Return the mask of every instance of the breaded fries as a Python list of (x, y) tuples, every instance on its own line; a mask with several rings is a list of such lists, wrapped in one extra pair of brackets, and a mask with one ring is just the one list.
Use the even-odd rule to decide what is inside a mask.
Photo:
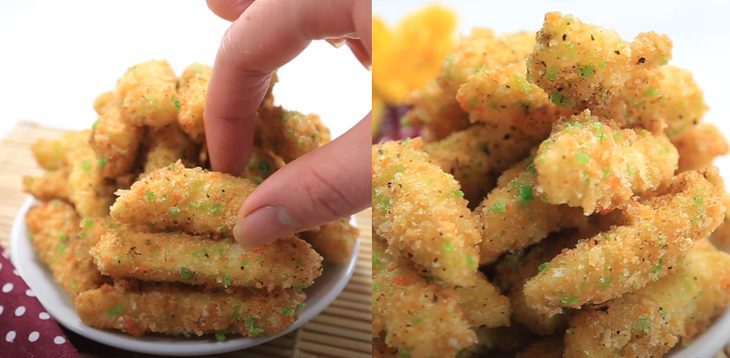
[(691, 339), (697, 332), (697, 327), (703, 327), (723, 309), (730, 301), (730, 256), (715, 249), (705, 240), (700, 240), (681, 263), (675, 266), (671, 273), (639, 290), (608, 302), (604, 305), (586, 309), (576, 314), (571, 321), (565, 337), (565, 357), (606, 356), (629, 356), (634, 357), (661, 356), (667, 352), (681, 340)]
[(260, 148), (270, 150), (282, 158), (288, 163), (330, 141), (330, 132), (322, 123), (319, 117), (314, 114), (305, 115), (299, 112), (286, 110), (279, 106), (275, 107), (260, 107), (259, 112), (260, 119), (257, 124), (256, 133), (256, 143)]
[(342, 218), (323, 225), (316, 230), (305, 231), (300, 234), (326, 261), (338, 264), (343, 264), (349, 262), (355, 244), (359, 233), (358, 229), (350, 224), (349, 218)]
[(729, 147), (725, 138), (717, 127), (711, 124), (703, 123), (684, 132), (682, 135), (672, 138), (672, 142), (679, 153), (679, 171), (698, 170), (711, 165), (715, 158), (721, 156), (728, 154)]
[(79, 295), (76, 301), (76, 309), (83, 322), (91, 326), (104, 329), (116, 329), (137, 336), (147, 333), (160, 333), (170, 335), (199, 336), (206, 334), (231, 334), (243, 336), (273, 335), (284, 330), (293, 323), (297, 312), (303, 307), (304, 295), (290, 290), (268, 292), (260, 290), (250, 290), (240, 289), (224, 291), (205, 291), (180, 285), (150, 283), (118, 282), (113, 285), (104, 285), (97, 289), (86, 291)]
[(108, 92), (100, 95), (95, 102), (95, 107), (99, 115), (97, 120), (92, 127), (91, 144), (99, 159), (104, 165), (101, 170), (104, 177), (116, 177), (129, 173), (135, 164), (142, 133), (142, 128), (133, 125), (126, 121), (122, 120), (116, 97), (113, 93)]
[(480, 264), (486, 264), (492, 262), (500, 255), (506, 251), (514, 251), (538, 242), (553, 232), (582, 225), (585, 221), (579, 210), (565, 206), (557, 206), (546, 203), (538, 196), (535, 189), (536, 179), (534, 167), (530, 161), (526, 160), (507, 170), (499, 180), (498, 186), (492, 190), (475, 211), (481, 229), (482, 241), (480, 245)]
[(67, 168), (62, 168), (54, 171), (50, 171), (41, 176), (35, 177), (27, 176), (23, 177), (23, 190), (40, 200), (47, 201), (54, 199), (69, 200), (68, 176), (69, 174)]
[(401, 143), (388, 142), (372, 147), (374, 231), (387, 240), (390, 252), (395, 255), (403, 255), (409, 258), (417, 265), (436, 277), (448, 283), (456, 285), (470, 285), (474, 282), (479, 258), (477, 248), (480, 238), (475, 218), (469, 210), (463, 192), (451, 175), (445, 173), (437, 166), (429, 162), (428, 155), (421, 151), (421, 141), (417, 139)]
[(145, 281), (174, 282), (223, 288), (234, 287), (265, 288), (269, 290), (294, 287), (300, 290), (311, 285), (316, 277), (321, 274), (321, 257), (304, 241), (295, 237), (282, 238), (262, 247), (250, 249), (244, 249), (232, 239), (221, 240), (176, 233), (146, 233), (121, 228), (107, 231), (91, 251), (94, 260), (100, 271), (114, 278), (131, 278)]
[(130, 67), (127, 71), (118, 81), (116, 90), (118, 94), (122, 119), (131, 125), (139, 127), (144, 126), (159, 128), (167, 125), (177, 120), (177, 111), (181, 105), (176, 95), (177, 77), (167, 61), (152, 60)]
[(533, 164), (537, 173), (538, 191), (546, 202), (553, 204), (566, 204), (572, 207), (582, 207), (586, 215), (599, 211), (609, 211), (626, 204), (632, 196), (655, 188), (664, 181), (669, 179), (677, 168), (678, 158), (677, 150), (664, 135), (654, 136), (644, 130), (618, 130), (604, 124), (596, 117), (586, 111), (568, 120), (558, 123), (549, 138), (540, 145)]
[(524, 293), (528, 305), (542, 314), (559, 314), (563, 307), (579, 308), (586, 303), (599, 304), (640, 288), (666, 275), (684, 257), (695, 241), (706, 237), (723, 221), (724, 209), (718, 189), (699, 172), (684, 172), (676, 177), (654, 197), (630, 208), (630, 224), (616, 227), (579, 242), (575, 248), (563, 252), (546, 264), (546, 268), (524, 284)]
[(216, 172), (211, 172), (198, 168), (186, 168), (178, 162), (149, 173), (132, 185), (131, 189), (119, 191), (117, 199), (111, 209), (111, 216), (122, 223), (148, 225), (151, 230), (160, 231), (173, 229), (194, 234), (215, 234), (224, 237), (232, 237), (232, 232), (240, 206), (255, 187), (250, 180)]
[(180, 128), (176, 122), (163, 127), (148, 131), (147, 148), (143, 169), (143, 173), (148, 173), (160, 168), (166, 167), (180, 160), (184, 166), (189, 167), (195, 165), (198, 152), (198, 147)]
[(203, 116), (204, 112), (207, 93), (208, 82), (212, 71), (211, 67), (200, 64), (192, 64), (185, 69), (181, 76), (178, 91), (179, 105), (178, 122), (183, 131), (194, 141), (198, 143), (202, 142), (205, 137)]
[(459, 306), (459, 302), (452, 290), (442, 288), (432, 283), (427, 283), (405, 260), (394, 257), (386, 251), (384, 242), (374, 238), (373, 245), (374, 258), (373, 265), (373, 336), (379, 335), (381, 326), (384, 331), (385, 342), (391, 347), (396, 348), (400, 355), (409, 355), (414, 357), (429, 356), (455, 356), (459, 350), (476, 342), (476, 336), (469, 321)]
[(55, 139), (41, 139), (35, 142), (31, 148), (33, 156), (38, 164), (44, 169), (49, 170), (55, 170), (66, 166), (66, 155), (78, 146), (84, 145), (88, 142), (90, 134), (90, 130), (85, 130), (74, 132), (68, 132)]
[(73, 207), (61, 201), (55, 200), (31, 208), (26, 215), (26, 222), (33, 246), (41, 261), (49, 268), (55, 279), (73, 299), (78, 293), (101, 286), (102, 276), (94, 265), (89, 254), (89, 242), (79, 235), (79, 217)]

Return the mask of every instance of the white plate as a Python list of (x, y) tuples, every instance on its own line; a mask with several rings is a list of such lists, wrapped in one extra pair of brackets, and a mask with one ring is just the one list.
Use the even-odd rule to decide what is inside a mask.
[(315, 317), (331, 303), (342, 291), (351, 277), (356, 266), (359, 249), (359, 242), (355, 245), (349, 262), (344, 265), (326, 265), (323, 275), (316, 280), (315, 284), (305, 290), (307, 296), (305, 307), (294, 324), (285, 331), (273, 336), (250, 338), (232, 338), (222, 342), (218, 342), (211, 338), (176, 338), (157, 336), (133, 337), (126, 334), (98, 329), (85, 325), (78, 316), (69, 297), (53, 279), (51, 274), (37, 258), (27, 236), (27, 231), (24, 218), (27, 211), (36, 201), (29, 197), (21, 207), (14, 221), (11, 236), (11, 260), (22, 277), (49, 313), (61, 324), (72, 331), (87, 338), (113, 347), (141, 353), (163, 355), (188, 356), (219, 354), (248, 348), (267, 342), (297, 329)]

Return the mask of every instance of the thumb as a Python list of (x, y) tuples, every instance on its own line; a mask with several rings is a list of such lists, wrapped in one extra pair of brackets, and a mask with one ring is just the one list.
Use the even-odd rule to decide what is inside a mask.
[(239, 243), (246, 247), (263, 245), (278, 238), (311, 228), (339, 218), (353, 214), (371, 205), (371, 114), (365, 118), (339, 138), (297, 159), (275, 173), (262, 183), (246, 200), (239, 211), (238, 222), (233, 231), (234, 236)]

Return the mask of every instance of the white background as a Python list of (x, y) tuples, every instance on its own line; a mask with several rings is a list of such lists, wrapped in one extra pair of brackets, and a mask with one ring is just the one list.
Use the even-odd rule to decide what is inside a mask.
[[(489, 1), (467, 0), (440, 1), (392, 0), (373, 0), (373, 13), (379, 15), (392, 25), (409, 12), (431, 3), (443, 4), (457, 11), (459, 18), (459, 32), (466, 35), (473, 26), (491, 27), (498, 32), (510, 32), (526, 30), (537, 31), (542, 25), (544, 13), (550, 11), (559, 11), (572, 14), (584, 21), (617, 30), (625, 39), (630, 40), (639, 32), (654, 31), (667, 34), (673, 41), (673, 57), (670, 63), (690, 70), (704, 91), (706, 102), (710, 108), (703, 120), (717, 124), (726, 135), (730, 138), (730, 91), (727, 87), (730, 78), (730, 1), (645, 1), (641, 0), (625, 1), (598, 1), (576, 0), (550, 1)], [(730, 158), (725, 157), (716, 162), (725, 169), (730, 169)]]
[[(0, 138), (21, 119), (35, 121), (51, 126), (69, 128), (88, 128), (95, 120), (92, 103), (97, 94), (114, 88), (117, 79), (133, 64), (151, 59), (167, 59), (179, 75), (189, 63), (198, 62), (212, 65), (220, 39), (230, 23), (219, 18), (208, 9), (204, 0), (100, 1), (78, 0), (42, 1), (0, 0)], [(335, 49), (323, 41), (314, 42), (303, 54), (279, 71), (280, 81), (275, 90), (276, 101), (288, 109), (318, 113), (335, 134), (340, 134), (360, 120), (371, 109), (371, 76), (346, 48)]]

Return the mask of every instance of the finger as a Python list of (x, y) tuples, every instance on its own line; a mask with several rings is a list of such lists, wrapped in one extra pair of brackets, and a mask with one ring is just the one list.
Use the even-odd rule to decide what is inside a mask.
[(371, 58), (367, 51), (366, 47), (362, 43), (359, 39), (347, 38), (346, 42), (351, 51), (362, 65), (368, 69), (372, 68), (371, 67)]
[(238, 223), (234, 229), (234, 236), (238, 242), (247, 247), (262, 245), (274, 240), (363, 210), (371, 205), (371, 162), (370, 147), (371, 115), (369, 114), (353, 128), (334, 141), (297, 159), (275, 173), (261, 184), (247, 199), (240, 210)]
[(226, 20), (231, 21), (235, 21), (251, 4), (255, 0), (207, 0), (207, 4), (210, 10), (220, 17)]
[(334, 38), (355, 34), (360, 37), (367, 53), (371, 54), (370, 38), (371, 18), (369, 1), (359, 0), (319, 0), (299, 1), (277, 0), (260, 0), (252, 3), (227, 31), (219, 49), (209, 84), (204, 120), (209, 153), (213, 170), (238, 174), (246, 164), (252, 145), (256, 111), (268, 87), (269, 78), (272, 71), (288, 62), (298, 54), (314, 39)]

